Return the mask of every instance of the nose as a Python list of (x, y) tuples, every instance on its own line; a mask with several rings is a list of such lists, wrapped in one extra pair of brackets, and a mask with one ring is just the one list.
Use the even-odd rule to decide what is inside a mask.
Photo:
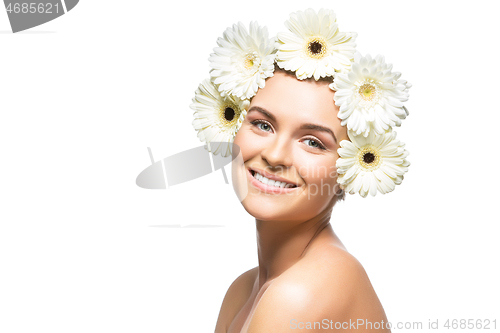
[(261, 151), (261, 157), (272, 167), (279, 167), (277, 166), (286, 167), (291, 167), (293, 159), (292, 160), (291, 142), (293, 141), (283, 136), (276, 135), (273, 140), (269, 142), (267, 146)]

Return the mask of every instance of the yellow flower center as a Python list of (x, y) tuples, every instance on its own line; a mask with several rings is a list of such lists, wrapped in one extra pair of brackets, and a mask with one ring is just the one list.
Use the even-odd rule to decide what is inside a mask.
[(359, 89), (359, 94), (363, 100), (368, 101), (369, 101), (373, 100), (377, 93), (376, 87), (373, 85), (369, 83), (362, 85)]
[(380, 164), (382, 159), (380, 154), (375, 146), (371, 145), (367, 145), (360, 150), (357, 155), (359, 164), (363, 168), (367, 171), (371, 171), (376, 169), (378, 168)]
[(233, 104), (223, 104), (225, 105), (221, 105), (219, 115), (220, 123), (223, 127), (230, 126), (234, 125), (240, 117), (241, 111), (237, 105)]
[(252, 54), (247, 54), (244, 59), (243, 61), (244, 63), (244, 68), (248, 70), (253, 68), (255, 59), (256, 59), (256, 56)]
[(310, 37), (305, 45), (305, 50), (304, 50), (307, 55), (312, 58), (319, 59), (323, 58), (326, 54), (328, 50), (327, 49), (327, 44), (324, 38), (317, 36), (312, 36), (314, 37)]

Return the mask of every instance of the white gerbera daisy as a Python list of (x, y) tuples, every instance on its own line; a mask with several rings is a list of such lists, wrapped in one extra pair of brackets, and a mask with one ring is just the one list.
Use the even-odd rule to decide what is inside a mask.
[(317, 80), (322, 77), (333, 76), (335, 72), (343, 72), (348, 71), (355, 52), (355, 40), (358, 34), (352, 33), (339, 32), (335, 14), (332, 10), (322, 9), (317, 13), (312, 9), (307, 9), (305, 12), (299, 11), (291, 14), (289, 20), (285, 22), (286, 27), (291, 31), (287, 32), (278, 33), (276, 47), (278, 49), (276, 57), (278, 66), (286, 70), (295, 71), (298, 79), (305, 79), (313, 76)]
[[(231, 144), (245, 117), (247, 109), (250, 104), (248, 100), (242, 100), (236, 97), (231, 96), (221, 97), (217, 89), (209, 79), (205, 79), (199, 86), (197, 90), (190, 106), (194, 111), (193, 127), (198, 131), (198, 138), (203, 142), (207, 142), (209, 151), (212, 151), (215, 155), (219, 153), (224, 157), (231, 155)], [(215, 143), (215, 146), (210, 146), (210, 143)]]
[(273, 76), (274, 68), (275, 51), (274, 46), (274, 38), (268, 38), (268, 31), (266, 27), (261, 27), (255, 22), (250, 22), (249, 33), (240, 21), (231, 28), (227, 28), (223, 34), (223, 38), (218, 38), (217, 43), (219, 47), (214, 48), (214, 53), (211, 54), (209, 59), (211, 68), (210, 74), (213, 81), (218, 87), (218, 89), (222, 96), (230, 94), (242, 99), (249, 99), (255, 95), (258, 89), (264, 87), (266, 78)]
[(372, 129), (378, 134), (383, 134), (391, 127), (401, 125), (401, 120), (406, 118), (408, 113), (402, 102), (408, 101), (410, 84), (404, 80), (400, 80), (401, 73), (391, 71), (393, 66), (385, 63), (383, 56), (378, 55), (373, 60), (369, 54), (363, 57), (357, 52), (349, 73), (336, 73), (334, 81), (329, 87), (336, 91), (334, 96), (335, 104), (341, 108), (337, 116), (342, 120), (341, 124), (356, 133), (356, 135), (362, 134), (366, 137)]
[(383, 194), (390, 192), (398, 185), (402, 182), (404, 173), (406, 173), (410, 164), (406, 159), (409, 153), (404, 147), (405, 144), (396, 139), (396, 133), (391, 130), (381, 135), (377, 135), (373, 131), (366, 137), (360, 135), (356, 136), (352, 131), (347, 131), (351, 141), (344, 140), (340, 142), (340, 147), (338, 150), (339, 157), (336, 163), (338, 176), (337, 181), (343, 189), (351, 194), (358, 193), (365, 198), (369, 192), (372, 197), (376, 195), (377, 191)]

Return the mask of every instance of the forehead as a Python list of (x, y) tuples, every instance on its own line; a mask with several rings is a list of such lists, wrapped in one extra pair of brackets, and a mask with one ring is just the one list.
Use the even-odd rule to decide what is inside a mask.
[(316, 122), (322, 122), (331, 126), (341, 121), (337, 118), (338, 109), (333, 101), (334, 91), (329, 88), (329, 82), (325, 81), (303, 80), (299, 80), (294, 76), (288, 74), (281, 71), (276, 71), (273, 77), (268, 78), (264, 88), (259, 90), (252, 100), (251, 105), (256, 105), (264, 108), (272, 113), (278, 118), (282, 117), (309, 122), (313, 120)]

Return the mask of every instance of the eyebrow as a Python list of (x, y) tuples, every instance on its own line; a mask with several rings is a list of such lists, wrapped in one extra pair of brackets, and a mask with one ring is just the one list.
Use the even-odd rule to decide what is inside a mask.
[[(316, 124), (308, 123), (307, 124), (303, 124), (300, 128), (301, 129), (306, 129), (320, 131), (328, 133), (332, 136), (335, 142), (338, 143), (337, 139), (332, 130), (326, 127), (321, 126)], [(266, 110), (258, 106), (253, 106), (249, 109), (248, 113), (255, 110), (263, 114), (269, 118), (274, 121), (276, 121), (276, 118), (270, 113)]]

